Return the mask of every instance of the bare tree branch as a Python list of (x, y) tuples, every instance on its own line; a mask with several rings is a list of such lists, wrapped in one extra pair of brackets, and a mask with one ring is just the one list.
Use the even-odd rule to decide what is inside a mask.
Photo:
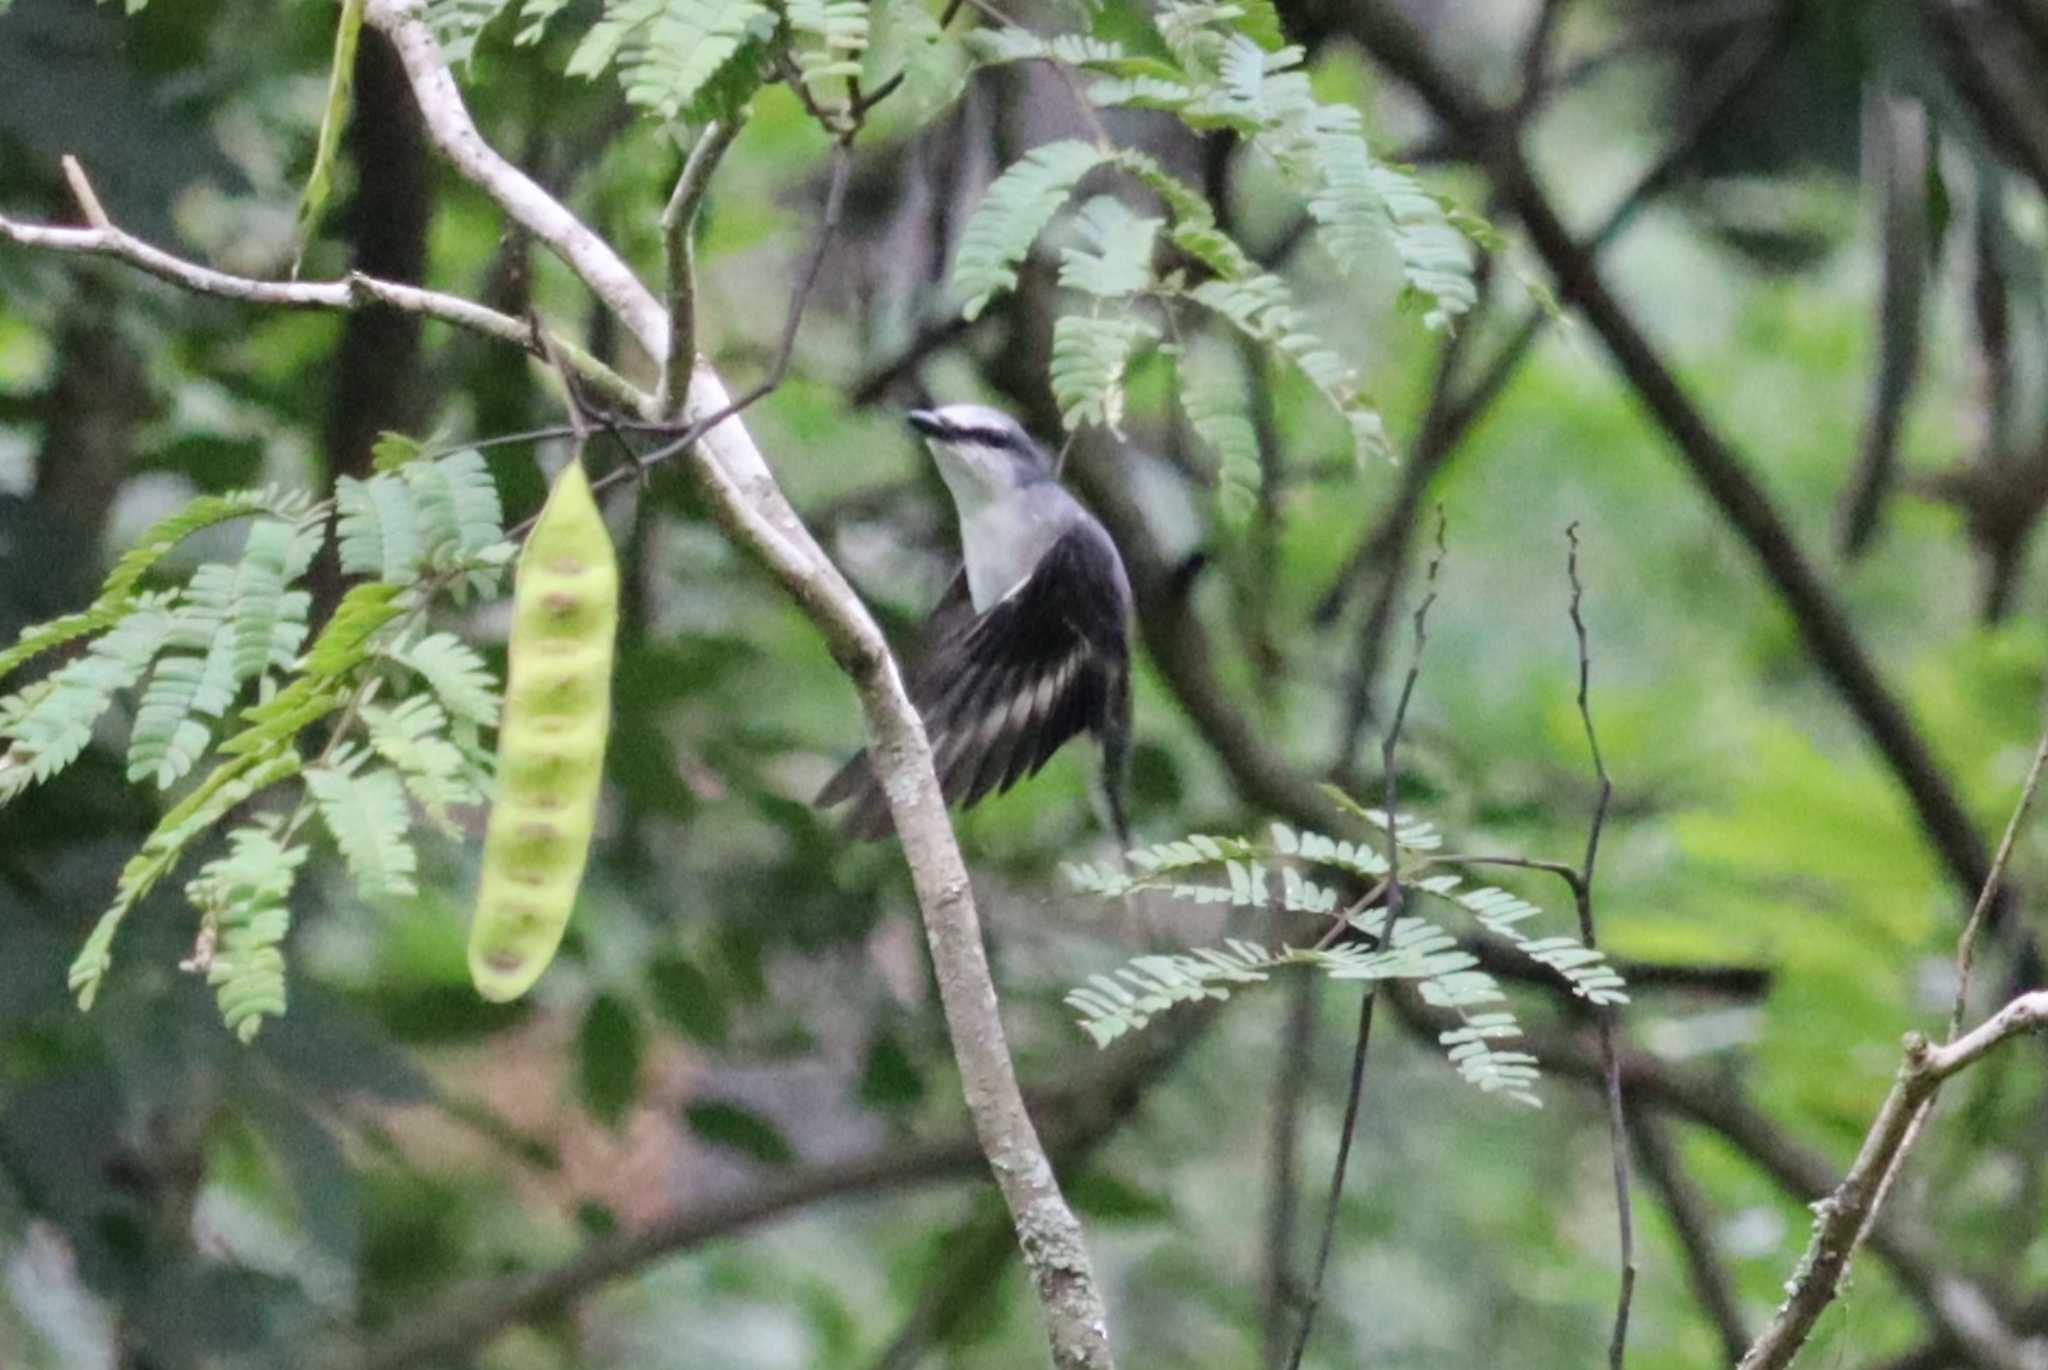
[[(179, 258), (128, 233), (108, 220), (76, 159), (65, 158), (68, 179), (92, 227), (78, 228), (29, 224), (0, 214), (0, 237), (31, 249), (103, 257), (120, 261), (188, 292), (260, 306), (350, 312), (382, 306), (450, 324), (539, 355), (527, 322), (460, 297), (354, 272), (334, 281), (270, 281), (234, 275)], [(616, 403), (636, 405), (645, 398), (639, 390), (572, 341), (558, 334), (552, 337), (582, 379)]]
[[(1592, 894), (1600, 847), (1614, 788), (1605, 766), (1589, 703), (1591, 660), (1589, 637), (1582, 611), (1584, 590), (1579, 567), (1580, 542), (1576, 523), (1567, 528), (1570, 595), (1569, 614), (1577, 651), (1577, 705), (1597, 782), (1597, 796), (1582, 861), (1572, 885), (1583, 944), (1590, 949), (1598, 948)], [(1631, 1304), (1636, 1277), (1629, 1158), (1629, 1142), (1615, 1041), (1616, 1008), (1608, 1004), (1597, 1012), (1597, 1029), (1603, 1069), (1619, 1233), (1620, 1285), (1609, 1357), (1611, 1370), (1623, 1370)]]
[(710, 122), (693, 144), (660, 220), (665, 242), (669, 317), (669, 339), (657, 409), (661, 418), (672, 421), (682, 414), (696, 360), (696, 301), (694, 263), (694, 229), (711, 178), (743, 126), (741, 118)]
[[(1919, 1127), (1923, 1111), (1945, 1080), (1981, 1059), (1986, 1053), (2014, 1036), (2048, 1024), (2048, 991), (2037, 991), (2015, 999), (1977, 1029), (1950, 1044), (1932, 1045), (1917, 1033), (1907, 1035), (1902, 1066), (1849, 1172), (1831, 1193), (1815, 1205), (1818, 1216), (1811, 1239), (1788, 1286), (1788, 1298), (1740, 1363), (1740, 1370), (1776, 1370), (1790, 1364), (1839, 1290), (1857, 1245), (1874, 1220), (1878, 1208)], [(2000, 1355), (1994, 1363), (2013, 1369), (2048, 1366), (2048, 1355), (2020, 1350), (2017, 1355)]]
[[(1004, 1035), (970, 883), (935, 777), (929, 743), (887, 642), (859, 598), (802, 525), (743, 424), (721, 417), (681, 454), (725, 533), (758, 557), (812, 622), (860, 693), (870, 741), (918, 898), (948, 1028), (979, 1142), (1006, 1200), (1047, 1324), (1055, 1363), (1063, 1368), (1111, 1366), (1105, 1309), (1081, 1234), (1023, 1102)], [(658, 363), (665, 363), (670, 338), (667, 312), (608, 245), (482, 139), (415, 0), (369, 0), (367, 19), (390, 38), (400, 54), (430, 136), (459, 172), (567, 263)], [(693, 422), (731, 413), (731, 399), (711, 367), (695, 366), (683, 414)]]

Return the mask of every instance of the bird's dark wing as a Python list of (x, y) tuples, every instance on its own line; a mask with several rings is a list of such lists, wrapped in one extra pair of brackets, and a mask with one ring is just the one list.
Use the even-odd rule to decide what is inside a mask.
[[(1120, 775), (1129, 732), (1128, 630), (1130, 594), (1122, 563), (1104, 530), (1086, 519), (1062, 534), (1021, 584), (981, 615), (951, 595), (935, 610), (927, 643), (909, 677), (909, 691), (925, 723), (943, 793), (949, 804), (972, 805), (992, 792), (1000, 793), (1038, 770), (1066, 742), (1084, 729), (1099, 737), (1112, 786)], [(877, 838), (891, 830), (886, 804), (864, 753), (856, 757), (821, 790), (816, 802), (823, 807), (854, 798), (841, 824), (850, 837)]]

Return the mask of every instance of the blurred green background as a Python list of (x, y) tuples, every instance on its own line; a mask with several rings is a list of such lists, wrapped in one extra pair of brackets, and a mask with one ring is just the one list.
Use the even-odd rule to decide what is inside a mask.
[[(107, 747), (0, 815), (0, 1364), (23, 1369), (354, 1364), (603, 1240), (963, 1137), (965, 1120), (897, 848), (847, 845), (805, 800), (860, 738), (855, 698), (812, 631), (667, 467), (607, 504), (630, 576), (600, 841), (563, 958), (520, 1006), (481, 1003), (462, 960), (476, 845), (430, 841), (418, 900), (365, 908), (326, 864), (296, 897), (291, 1012), (246, 1049), (219, 1026), (206, 986), (174, 969), (192, 929), (174, 892), (143, 904), (92, 1014), (70, 1005), (62, 972), (156, 811)], [(1896, 1066), (1900, 1033), (1940, 1023), (1968, 899), (1772, 585), (1571, 305), (1549, 322), (1513, 197), (1388, 66), (1346, 4), (1281, 6), (1325, 99), (1356, 101), (1376, 142), (1504, 234), (1451, 372), (1461, 394), (1534, 314), (1536, 338), (1493, 402), (1441, 453), (1360, 471), (1300, 378), (1250, 365), (1269, 438), (1267, 504), (1247, 528), (1226, 525), (1156, 363), (1137, 368), (1125, 444), (1089, 437), (1075, 457), (1084, 494), (1131, 493), (1161, 556), (1210, 553), (1188, 592), (1231, 706), (1302, 777), (1377, 781), (1378, 727), (1413, 653), (1405, 622), (1437, 506), (1448, 538), (1403, 760), (1404, 800), (1470, 849), (1575, 859), (1592, 804), (1567, 603), (1565, 528), (1579, 524), (1598, 727), (1617, 790), (1597, 891), (1603, 943), (1631, 961), (1768, 973), (1639, 986), (1624, 1037), (1677, 1084), (1639, 1104), (1665, 1166), (1639, 1161), (1632, 1364), (1651, 1370), (1723, 1363), (1728, 1318), (1754, 1329), (1779, 1299), (1809, 1221), (1785, 1166), (1847, 1163)], [(1501, 110), (1567, 223), (1585, 233), (1660, 158), (1673, 164), (1598, 266), (1691, 401), (1733, 448), (1830, 588), (1988, 846), (2031, 757), (2048, 640), (2026, 540), (2048, 497), (2040, 108), (2000, 74), (2028, 51), (2040, 6), (2013, 0), (1963, 24), (1938, 5), (1416, 0), (1407, 13), (1432, 62)], [(1168, 1064), (1093, 1049), (1059, 998), (1147, 945), (1270, 935), (1188, 907), (1133, 913), (1070, 893), (1057, 863), (1112, 855), (1089, 794), (1094, 758), (1075, 746), (1038, 779), (961, 819), (1021, 1074), (1059, 1136), (1106, 1130), (1069, 1168), (1126, 1365), (1259, 1365), (1313, 1246), (1350, 1056), (1353, 991), (1278, 982), (1238, 995)], [(287, 314), (192, 298), (120, 267), (0, 245), (0, 635), (83, 604), (126, 539), (195, 492), (360, 473), (379, 429), (485, 437), (560, 421), (549, 378), (510, 350), (386, 316)], [(857, 147), (847, 223), (808, 312), (790, 379), (747, 419), (795, 502), (891, 626), (920, 616), (950, 574), (952, 511), (899, 415), (911, 403), (992, 398), (1042, 419), (1049, 278), (964, 329), (942, 277), (958, 225), (1005, 162), (1078, 126), (1069, 89), (1043, 68), (983, 72), (943, 111), (884, 104)], [(1605, 1353), (1617, 1255), (1599, 1094), (1568, 1069), (1546, 1075), (1538, 1114), (1478, 1094), (1391, 1019), (1378, 1037), (1311, 1366), (1587, 1365)], [(939, 1148), (929, 1174), (847, 1184), (733, 1232), (678, 1227), (663, 1252), (411, 1363), (526, 1367), (1039, 1365), (1039, 1320), (975, 1162)], [(282, 272), (325, 91), (331, 7), (195, 0), (128, 17), (81, 0), (18, 0), (0, 22), (0, 213), (72, 223), (56, 157), (76, 152), (118, 223), (179, 253), (251, 275)], [(570, 277), (428, 154), (389, 52), (366, 37), (340, 203), (306, 257), (311, 279), (357, 266), (545, 315), (636, 376), (648, 369)], [(1895, 1197), (1890, 1219), (1919, 1265), (1976, 1286), (2017, 1332), (2048, 1330), (2048, 1070), (2021, 1044), (1958, 1083)], [(464, 78), (485, 133), (659, 280), (659, 210), (680, 160), (670, 133), (560, 68), (585, 7), (538, 49), (487, 29)], [(823, 197), (828, 142), (785, 89), (769, 89), (713, 187), (701, 246), (700, 345), (735, 388), (764, 372)], [(1392, 304), (1399, 273), (1363, 283), (1285, 239), (1298, 211), (1254, 157), (1139, 113), (1109, 125), (1221, 188), (1234, 230), (1283, 268), (1414, 448), (1449, 344)], [(1143, 839), (1258, 830), (1274, 814), (1223, 765), (1174, 675), (1140, 662), (1133, 817)], [(1932, 1324), (1900, 1264), (1868, 1254), (1807, 1355), (1812, 1364), (1880, 1367), (1926, 1343)], [(533, 510), (560, 450), (543, 442), (490, 449), (512, 519)], [(1584, 1019), (1543, 989), (1517, 991), (1524, 1015), (1585, 1059)], [(2017, 922), (2036, 934), (2045, 842), (2024, 831), (2014, 861)], [(1674, 1228), (1689, 1225), (1729, 1286), (1719, 1331)], [(1987, 952), (1986, 996), (2034, 973), (2016, 935)], [(1327, 622), (1313, 613), (1362, 538), (1383, 542)], [(1381, 647), (1358, 665), (1370, 602), (1405, 567)], [(1851, 492), (1876, 487), (1859, 553), (1840, 550)], [(1551, 910), (1545, 932), (1574, 928), (1555, 884), (1509, 881)], [(1533, 89), (1526, 100), (1530, 25), (1554, 9)], [(489, 606), (449, 626), (501, 646)], [(1137, 0), (1111, 0), (1097, 24), (1130, 28)], [(1280, 1194), (1299, 1203), (1275, 1262)], [(1361, 689), (1373, 715), (1340, 747)]]

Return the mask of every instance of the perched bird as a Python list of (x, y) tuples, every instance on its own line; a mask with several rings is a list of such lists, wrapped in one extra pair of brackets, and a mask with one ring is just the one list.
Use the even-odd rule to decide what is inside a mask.
[[(909, 413), (909, 426), (925, 437), (958, 512), (964, 567), (926, 625), (922, 648), (909, 672), (908, 690), (924, 721), (946, 802), (966, 807), (1037, 772), (1064, 743), (1085, 729), (1102, 746), (1104, 786), (1119, 840), (1129, 846), (1120, 793), (1130, 734), (1129, 636), (1133, 601), (1122, 559), (1107, 532), (1055, 479), (1053, 461), (1014, 418), (986, 406), (962, 404)], [(892, 819), (865, 751), (825, 784), (815, 801), (821, 808), (852, 800), (840, 823), (848, 836), (873, 840), (889, 833)]]

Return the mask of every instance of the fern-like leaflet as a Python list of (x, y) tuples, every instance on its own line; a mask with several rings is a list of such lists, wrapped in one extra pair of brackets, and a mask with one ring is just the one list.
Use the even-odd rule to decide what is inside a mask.
[(1109, 975), (1096, 975), (1066, 996), (1084, 1029), (1100, 1046), (1146, 1026), (1156, 1014), (1182, 1003), (1227, 997), (1232, 987), (1260, 982), (1282, 967), (1302, 967), (1336, 980), (1409, 981), (1429, 1006), (1456, 1015), (1458, 1026), (1441, 1031), (1439, 1041), (1463, 1080), (1484, 1091), (1534, 1105), (1539, 1066), (1528, 1054), (1494, 1045), (1521, 1036), (1520, 1026), (1499, 984), (1444, 926), (1423, 914), (1422, 896), (1439, 899), (1473, 913), (1487, 930), (1562, 976), (1575, 992), (1600, 1006), (1626, 1003), (1622, 979), (1600, 952), (1570, 937), (1530, 939), (1517, 926), (1542, 912), (1528, 901), (1492, 887), (1465, 890), (1459, 875), (1431, 869), (1443, 840), (1433, 824), (1405, 815), (1392, 820), (1345, 797), (1346, 808), (1383, 833), (1390, 829), (1409, 862), (1404, 868), (1402, 914), (1391, 918), (1386, 906), (1341, 908), (1337, 884), (1319, 882), (1310, 872), (1327, 871), (1354, 889), (1382, 886), (1390, 870), (1385, 856), (1372, 842), (1344, 839), (1274, 823), (1270, 843), (1202, 835), (1130, 851), (1126, 866), (1068, 864), (1067, 875), (1078, 888), (1109, 900), (1153, 890), (1177, 900), (1269, 913), (1276, 908), (1341, 920), (1356, 935), (1327, 946), (1269, 948), (1243, 939), (1172, 955), (1139, 957)]
[(567, 70), (571, 76), (595, 77), (616, 64), (628, 102), (668, 119), (709, 117), (704, 98), (713, 91), (726, 95), (718, 79), (730, 65), (751, 84), (757, 84), (760, 59), (778, 24), (774, 10), (757, 0), (609, 0), (604, 14), (572, 55)]
[(225, 1025), (245, 1042), (253, 1041), (265, 1018), (281, 1016), (286, 1008), (285, 960), (280, 948), (290, 926), (289, 897), (298, 870), (309, 852), (305, 846), (282, 844), (269, 823), (241, 827), (229, 834), (229, 853), (206, 864), (186, 886), (187, 898), (213, 928), (216, 938), (203, 968), (213, 986)]
[(383, 767), (364, 769), (367, 753), (346, 747), (325, 764), (306, 769), (306, 787), (365, 899), (376, 901), (417, 893), (413, 878), (418, 858), (408, 838), (410, 816), (404, 784), (394, 771)]
[[(409, 835), (414, 801), (445, 826), (447, 807), (479, 798), (489, 760), (475, 740), (497, 718), (495, 685), (476, 654), (447, 633), (420, 637), (413, 626), (438, 595), (496, 584), (508, 557), (495, 490), (477, 453), (460, 452), (434, 460), (419, 454), (396, 470), (346, 485), (333, 528), (348, 572), (384, 577), (353, 586), (307, 648), (309, 593), (300, 586), (333, 512), (303, 497), (265, 492), (203, 497), (151, 530), (115, 567), (91, 609), (25, 634), (8, 665), (76, 636), (98, 634), (81, 655), (43, 680), (0, 700), (0, 800), (54, 773), (79, 755), (117, 695), (144, 682), (127, 753), (131, 777), (174, 786), (214, 758), (125, 863), (112, 900), (72, 964), (68, 982), (83, 1007), (91, 1007), (111, 963), (113, 941), (126, 917), (198, 843), (212, 836), (238, 808), (303, 773), (307, 790), (288, 819), (263, 818), (237, 828), (227, 853), (209, 862), (185, 887), (202, 920), (201, 948), (190, 964), (211, 976), (229, 1026), (245, 1039), (283, 1008), (285, 901), (306, 848), (293, 839), (307, 817), (320, 815), (367, 897), (410, 893), (417, 860)], [(140, 581), (181, 538), (210, 524), (255, 516), (236, 560), (203, 564), (177, 589), (143, 592)], [(318, 760), (308, 767), (299, 749), (305, 729), (339, 716)], [(391, 680), (417, 678), (426, 689), (380, 708), (373, 696)], [(239, 703), (260, 680), (257, 702)]]
[(794, 38), (794, 54), (801, 80), (807, 85), (862, 76), (862, 58), (870, 39), (870, 18), (868, 0), (786, 0), (786, 19)]
[(1040, 145), (1010, 167), (991, 185), (963, 231), (953, 270), (954, 288), (964, 296), (963, 315), (970, 320), (978, 317), (995, 295), (1016, 287), (1016, 268), (1082, 177), (1111, 155), (1092, 143), (1070, 140)]

